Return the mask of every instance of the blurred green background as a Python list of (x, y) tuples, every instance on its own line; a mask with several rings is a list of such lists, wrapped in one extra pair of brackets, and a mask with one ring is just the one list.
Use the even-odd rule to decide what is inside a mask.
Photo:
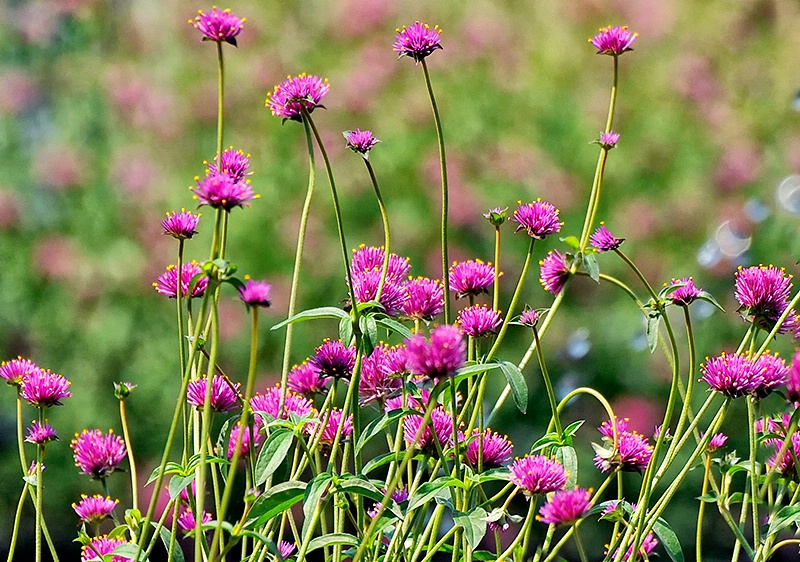
[[(493, 230), (481, 213), (541, 197), (561, 208), (565, 234), (579, 235), (598, 150), (591, 142), (604, 126), (612, 73), (612, 59), (595, 55), (587, 40), (600, 26), (625, 23), (640, 34), (633, 52), (622, 56), (615, 130), (623, 136), (609, 160), (600, 215), (655, 286), (688, 275), (719, 299), (728, 314), (694, 304), (700, 358), (735, 346), (744, 331), (731, 291), (736, 266), (771, 262), (795, 272), (800, 246), (796, 225), (800, 209), (799, 4), (792, 0), (660, 2), (656, 0), (486, 1), (393, 2), (374, 0), (259, 2), (239, 0), (223, 6), (248, 19), (236, 50), (225, 45), (227, 93), (225, 144), (250, 152), (253, 187), (261, 197), (250, 208), (231, 212), (229, 256), (243, 272), (274, 284), (274, 308), (263, 316), (259, 373), (262, 387), (273, 384), (280, 368), (283, 333), (267, 329), (285, 316), (295, 240), (308, 171), (302, 126), (273, 117), (263, 106), (267, 92), (288, 74), (313, 73), (329, 78), (332, 90), (315, 118), (332, 157), (350, 246), (382, 243), (380, 216), (361, 159), (345, 149), (340, 131), (368, 127), (383, 141), (370, 155), (392, 218), (394, 251), (412, 257), (412, 274), (438, 277), (439, 170), (435, 136), (421, 69), (391, 51), (395, 28), (419, 20), (443, 27), (443, 48), (428, 59), (445, 129), (451, 185), (452, 259), (493, 259)], [(186, 21), (206, 6), (184, 1), (6, 0), (0, 20), (0, 359), (22, 355), (71, 379), (73, 397), (48, 414), (62, 441), (49, 447), (46, 463), (48, 521), (67, 560), (76, 559), (74, 500), (101, 490), (73, 467), (69, 439), (84, 427), (120, 428), (112, 381), (130, 381), (139, 386), (128, 404), (134, 418), (132, 436), (142, 475), (150, 474), (163, 442), (179, 384), (174, 304), (154, 292), (150, 284), (175, 258), (176, 242), (160, 233), (164, 211), (195, 207), (188, 188), (214, 154), (216, 118), (216, 52)], [(639, 430), (649, 435), (662, 414), (670, 370), (662, 355), (647, 353), (641, 316), (619, 292), (578, 278), (544, 344), (561, 395), (580, 385), (598, 386)], [(328, 190), (320, 167), (303, 273), (300, 307), (335, 304), (346, 296)], [(0, 393), (0, 554), (5, 552), (21, 483), (15, 445), (14, 391)], [(230, 291), (221, 302), (224, 348), (221, 364), (236, 380), (246, 373), (248, 324), (245, 309)], [(510, 434), (521, 456), (547, 423), (539, 373), (528, 367), (533, 407), (523, 419), (508, 404), (496, 428)], [(583, 486), (598, 484), (589, 445), (603, 416), (594, 404), (578, 400), (565, 417), (589, 420), (579, 434)], [(528, 239), (506, 224), (501, 265), (507, 304), (523, 260)], [(690, 489), (667, 515), (691, 550), (698, 491)], [(294, 360), (300, 362), (336, 327), (323, 323), (298, 326)], [(186, 255), (199, 260), (206, 258), (213, 213), (206, 211)], [(523, 296), (528, 305), (541, 308), (552, 302), (533, 272)], [(527, 332), (514, 333), (501, 358), (518, 362), (529, 342)], [(730, 532), (710, 516), (708, 540), (730, 545)], [(613, 256), (600, 256), (601, 269), (635, 282)], [(741, 451), (743, 436), (735, 410), (725, 428)], [(603, 523), (588, 535), (600, 557), (609, 526)], [(129, 494), (124, 475), (112, 478), (112, 492), (124, 499)], [(786, 336), (774, 346), (789, 357), (794, 345)], [(766, 403), (765, 411), (782, 407), (778, 398)], [(537, 259), (558, 241), (539, 245)], [(32, 509), (26, 510), (25, 527), (32, 530)]]

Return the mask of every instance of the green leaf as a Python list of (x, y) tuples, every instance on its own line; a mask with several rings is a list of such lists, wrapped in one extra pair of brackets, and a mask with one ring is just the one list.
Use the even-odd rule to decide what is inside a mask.
[(571, 446), (561, 446), (556, 449), (555, 454), (556, 460), (558, 460), (566, 470), (568, 477), (567, 488), (571, 488), (577, 486), (578, 474), (578, 461), (575, 449)]
[[(161, 526), (159, 530), (160, 538), (167, 552), (169, 552), (171, 542), (172, 534), (168, 528)], [(175, 562), (185, 562), (184, 554), (179, 545), (179, 541), (176, 541), (172, 550), (171, 559)]]
[(555, 445), (559, 445), (561, 441), (558, 435), (554, 433), (548, 433), (536, 441), (532, 446), (530, 450), (531, 453), (534, 453), (545, 448)]
[(583, 263), (587, 273), (595, 282), (599, 283), (600, 277), (600, 271), (598, 263), (595, 255), (591, 254), (584, 255)]
[(314, 511), (315, 511), (325, 495), (332, 480), (332, 475), (327, 472), (321, 472), (311, 479), (306, 490), (303, 502), (303, 511), (305, 519), (301, 536), (306, 537), (308, 532), (307, 526), (312, 520)]
[(339, 326), (339, 337), (342, 342), (351, 342), (353, 335), (353, 320), (348, 316), (340, 319)]
[(513, 398), (516, 406), (521, 413), (525, 414), (527, 410), (528, 398), (528, 390), (526, 382), (519, 368), (514, 364), (507, 361), (501, 361), (499, 365), (511, 389)]
[[(164, 468), (164, 474), (187, 474), (192, 471), (185, 471), (182, 465), (175, 462), (168, 462)], [(148, 480), (145, 485), (147, 485), (153, 482), (158, 478), (159, 472), (160, 467), (156, 467), (151, 474)]]
[(711, 294), (703, 290), (701, 290), (697, 298), (701, 300), (705, 301), (711, 304), (720, 311), (724, 313), (725, 311), (723, 307), (719, 304)]
[(363, 474), (368, 474), (372, 471), (389, 463), (397, 458), (397, 455), (393, 452), (387, 452), (389, 453), (384, 453), (374, 458), (369, 460), (364, 466), (362, 470)]
[(652, 529), (658, 537), (661, 543), (667, 552), (668, 555), (673, 562), (684, 562), (684, 557), (679, 539), (668, 523), (663, 518), (658, 518)]
[(720, 498), (719, 494), (713, 491), (710, 491), (704, 495), (696, 498), (700, 501), (706, 503), (716, 503)]
[[(384, 492), (371, 482), (357, 476), (347, 475), (334, 487), (334, 491), (359, 495), (366, 497), (376, 502), (381, 503), (384, 498)], [(402, 516), (396, 509), (396, 502), (390, 501), (386, 509), (393, 513), (397, 518)]]
[(359, 317), (359, 326), (363, 336), (362, 343), (364, 355), (367, 356), (371, 354), (378, 340), (377, 327), (374, 317), (370, 315), (363, 315)]
[(579, 429), (585, 422), (585, 420), (578, 420), (568, 425), (563, 431), (564, 436), (569, 437), (574, 436)]
[(386, 413), (370, 422), (362, 432), (355, 447), (355, 454), (358, 455), (366, 444), (374, 437), (384, 430), (387, 426), (408, 413), (414, 411), (407, 409), (396, 409)]
[(407, 514), (415, 509), (429, 502), (439, 495), (443, 493), (445, 489), (454, 486), (464, 488), (464, 484), (459, 480), (455, 478), (447, 476), (442, 476), (431, 482), (427, 482), (419, 487), (415, 493), (409, 499), (409, 503), (407, 509)]
[(188, 487), (194, 479), (195, 475), (193, 474), (188, 476), (184, 476), (176, 475), (171, 478), (168, 485), (168, 490), (169, 496), (173, 499), (177, 497), (180, 492)]
[(410, 338), (414, 335), (408, 328), (390, 317), (381, 317), (376, 319), (376, 324), (388, 330), (388, 331), (397, 333), (404, 338)]
[(308, 552), (331, 545), (353, 545), (357, 544), (358, 540), (355, 536), (347, 533), (329, 533), (322, 536), (316, 537), (310, 541), (307, 551)]
[(559, 239), (577, 251), (580, 250), (580, 243), (579, 239), (575, 236), (568, 236)]
[(493, 363), (484, 363), (468, 365), (458, 369), (455, 375), (456, 382), (463, 380), (468, 376), (475, 374), (489, 371), (497, 368), (501, 366), (500, 364), (491, 362)]
[(350, 315), (342, 309), (335, 307), (320, 307), (313, 309), (303, 311), (273, 326), (270, 330), (277, 330), (291, 323), (319, 318), (350, 318)]
[(289, 481), (272, 487), (259, 497), (253, 505), (249, 513), (244, 529), (252, 529), (260, 526), (281, 513), (290, 508), (303, 499), (307, 485), (304, 481)]
[(255, 468), (256, 485), (260, 486), (265, 483), (270, 476), (274, 473), (284, 460), (290, 449), (293, 441), (293, 432), (287, 429), (280, 428), (273, 431), (267, 439), (258, 457)]
[(800, 519), (800, 505), (794, 505), (792, 506), (786, 506), (780, 509), (771, 523), (769, 527), (765, 538), (774, 535), (792, 524), (796, 524)]
[(651, 310), (648, 315), (646, 327), (646, 332), (649, 350), (652, 354), (657, 347), (658, 343), (659, 329), (661, 317), (660, 313)]
[(112, 552), (114, 556), (126, 557), (132, 560), (136, 560), (137, 554), (138, 552), (139, 556), (139, 560), (144, 561), (148, 559), (144, 557), (144, 552), (139, 552), (139, 549), (137, 545), (129, 542), (126, 542), (116, 547)]
[(477, 507), (466, 513), (455, 512), (453, 516), (454, 523), (458, 526), (464, 528), (464, 537), (471, 549), (476, 548), (486, 533), (487, 521), (486, 522), (487, 513), (484, 509)]

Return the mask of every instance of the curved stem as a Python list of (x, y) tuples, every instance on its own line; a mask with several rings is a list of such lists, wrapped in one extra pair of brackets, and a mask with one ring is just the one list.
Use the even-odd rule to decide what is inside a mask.
[(426, 61), (422, 59), (421, 63), (430, 100), (437, 136), (440, 160), (442, 202), (441, 225), (442, 265), (442, 279), (444, 287), (444, 324), (451, 324), (450, 284), (449, 279), (448, 234), (448, 209), (449, 203), (448, 182), (444, 139), (440, 116), (434, 94)]
[(124, 399), (119, 399), (120, 416), (123, 434), (125, 442), (126, 450), (129, 462), (132, 493), (132, 508), (138, 511), (138, 483), (136, 466), (128, 426), (128, 422), (126, 408)]
[(379, 284), (376, 293), (375, 300), (379, 302), (381, 297), (387, 276), (390, 251), (391, 236), (388, 215), (379, 187), (379, 185), (372, 166), (369, 160), (365, 156), (364, 161), (369, 174), (376, 196), (382, 218), (384, 233), (384, 256)]
[(30, 485), (25, 481), (20, 497), (14, 519), (11, 540), (8, 553), (7, 562), (12, 562), (14, 555), (18, 538), (23, 505), (27, 496)]

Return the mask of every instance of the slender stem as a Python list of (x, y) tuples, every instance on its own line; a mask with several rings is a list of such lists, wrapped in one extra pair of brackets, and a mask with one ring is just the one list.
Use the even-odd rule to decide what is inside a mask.
[(760, 523), (758, 513), (758, 497), (759, 465), (757, 461), (757, 442), (755, 433), (756, 411), (755, 398), (748, 396), (746, 400), (748, 416), (748, 429), (750, 464), (750, 477), (751, 499), (753, 534), (753, 544), (757, 546), (760, 542)]
[(703, 498), (708, 492), (712, 455), (707, 453), (704, 465), (704, 471), (700, 502), (698, 510), (696, 533), (696, 562), (702, 562), (702, 549), (703, 527), (704, 515), (706, 502)]
[(434, 94), (426, 61), (422, 59), (421, 64), (430, 100), (437, 136), (440, 160), (442, 200), (441, 227), (442, 262), (442, 279), (444, 287), (444, 323), (448, 325), (451, 321), (450, 286), (449, 279), (448, 234), (448, 214), (449, 198), (445, 146), (442, 126), (437, 103)]
[(535, 326), (532, 329), (534, 335), (534, 339), (536, 343), (537, 354), (548, 397), (550, 403), (554, 426), (560, 439), (563, 432), (559, 416), (555, 393), (546, 365), (540, 343), (538, 333)]
[(132, 493), (132, 508), (138, 511), (138, 483), (136, 466), (131, 442), (132, 443), (129, 431), (126, 407), (124, 398), (119, 400), (120, 417), (127, 454), (129, 462)]
[(364, 157), (364, 161), (370, 177), (376, 196), (382, 218), (384, 233), (384, 256), (379, 284), (376, 293), (375, 300), (379, 302), (382, 294), (385, 283), (388, 270), (390, 251), (391, 236), (387, 210), (380, 190), (379, 185), (372, 166), (368, 158)]
[(579, 554), (580, 558), (582, 562), (588, 562), (588, 558), (584, 547), (579, 534), (578, 529), (575, 529), (574, 536), (575, 541)]
[(216, 146), (217, 150), (216, 155), (217, 170), (222, 172), (221, 161), (223, 142), (224, 118), (224, 65), (223, 58), (222, 41), (216, 41), (218, 68), (218, 108), (217, 131)]
[(23, 488), (15, 515), (8, 555), (7, 562), (12, 562), (14, 555), (18, 538), (22, 511), (24, 504), (30, 485), (25, 481)]
[[(42, 522), (44, 517), (43, 510), (43, 483), (42, 479), (43, 473), (42, 466), (43, 468), (45, 445), (40, 443), (37, 447), (36, 478), (36, 510), (35, 533), (35, 554), (37, 562), (41, 562), (42, 556)], [(39, 407), (39, 421), (40, 427), (44, 422), (43, 407)]]
[(507, 559), (517, 546), (521, 543), (523, 539), (530, 531), (532, 524), (535, 519), (534, 515), (536, 507), (536, 502), (534, 497), (530, 498), (528, 512), (526, 516), (524, 524), (519, 533), (503, 553), (501, 553), (496, 562), (502, 562)]
[(501, 247), (500, 243), (501, 239), (501, 234), (500, 227), (498, 224), (495, 228), (494, 273), (495, 271), (493, 293), (493, 309), (497, 312), (499, 307), (500, 287), (500, 253)]
[[(304, 119), (303, 123), (306, 139), (309, 162), (309, 172), (307, 190), (301, 214), (298, 235), (294, 265), (289, 298), (287, 317), (291, 318), (295, 314), (296, 308), (301, 266), (310, 209), (316, 181), (315, 158), (312, 135), (308, 121)], [(281, 393), (278, 410), (280, 415), (284, 408), (287, 389), (288, 374), (290, 369), (292, 344), (294, 327), (294, 323), (289, 323), (286, 327), (286, 334), (283, 354), (281, 384)]]

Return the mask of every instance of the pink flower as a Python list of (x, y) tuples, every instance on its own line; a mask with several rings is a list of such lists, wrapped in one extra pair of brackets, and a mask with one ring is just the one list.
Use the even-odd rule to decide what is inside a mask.
[(245, 18), (239, 18), (230, 11), (230, 9), (222, 10), (213, 7), (212, 12), (206, 13), (199, 10), (198, 15), (194, 20), (189, 20), (190, 24), (203, 33), (203, 40), (209, 40), (219, 42), (226, 42), (237, 47), (236, 37), (241, 31)]
[(553, 492), (563, 489), (566, 484), (567, 476), (565, 468), (557, 461), (541, 455), (526, 455), (522, 458), (514, 461), (510, 468), (510, 480), (524, 491), (526, 495)]
[(68, 397), (72, 397), (69, 389), (71, 382), (61, 375), (37, 368), (24, 377), (21, 384), (20, 396), (31, 404), (43, 408), (59, 405), (62, 405), (61, 400)]
[(79, 518), (84, 522), (90, 524), (97, 524), (101, 522), (111, 515), (119, 500), (113, 499), (98, 494), (90, 497), (82, 494), (80, 503), (73, 503), (72, 506)]
[(317, 76), (304, 74), (294, 77), (290, 76), (274, 88), (273, 92), (268, 96), (266, 104), (274, 115), (286, 119), (301, 121), (303, 110), (309, 114), (319, 107), (325, 108), (319, 103), (328, 93), (330, 88), (327, 79), (323, 80)]
[[(227, 412), (240, 408), (238, 392), (240, 385), (237, 383), (232, 383), (225, 377), (218, 375), (214, 375), (211, 383), (210, 404), (211, 409), (216, 412)], [(187, 389), (187, 404), (201, 410), (204, 408), (207, 391), (207, 378), (205, 377), (189, 382)]]
[(609, 26), (605, 28), (601, 28), (599, 33), (589, 40), (597, 50), (597, 54), (603, 54), (617, 56), (625, 52), (632, 50), (632, 45), (639, 34), (630, 32), (626, 26)]
[(80, 468), (83, 473), (88, 475), (95, 479), (103, 479), (114, 472), (126, 455), (125, 443), (122, 438), (114, 434), (112, 429), (106, 436), (98, 429), (84, 430), (73, 439), (70, 445), (74, 453), (75, 464)]
[(393, 50), (401, 56), (407, 56), (413, 58), (417, 64), (436, 50), (443, 48), (440, 41), (441, 30), (437, 25), (432, 28), (427, 24), (423, 24), (417, 21), (409, 27), (398, 28)]
[(591, 506), (591, 491), (581, 488), (577, 488), (573, 490), (561, 490), (554, 493), (540, 509), (537, 519), (543, 523), (551, 525), (566, 525), (571, 524), (582, 518), (587, 512)]
[(555, 249), (550, 251), (544, 259), (540, 263), (540, 282), (545, 289), (554, 295), (558, 295), (564, 288), (570, 276), (570, 268), (565, 255)]

